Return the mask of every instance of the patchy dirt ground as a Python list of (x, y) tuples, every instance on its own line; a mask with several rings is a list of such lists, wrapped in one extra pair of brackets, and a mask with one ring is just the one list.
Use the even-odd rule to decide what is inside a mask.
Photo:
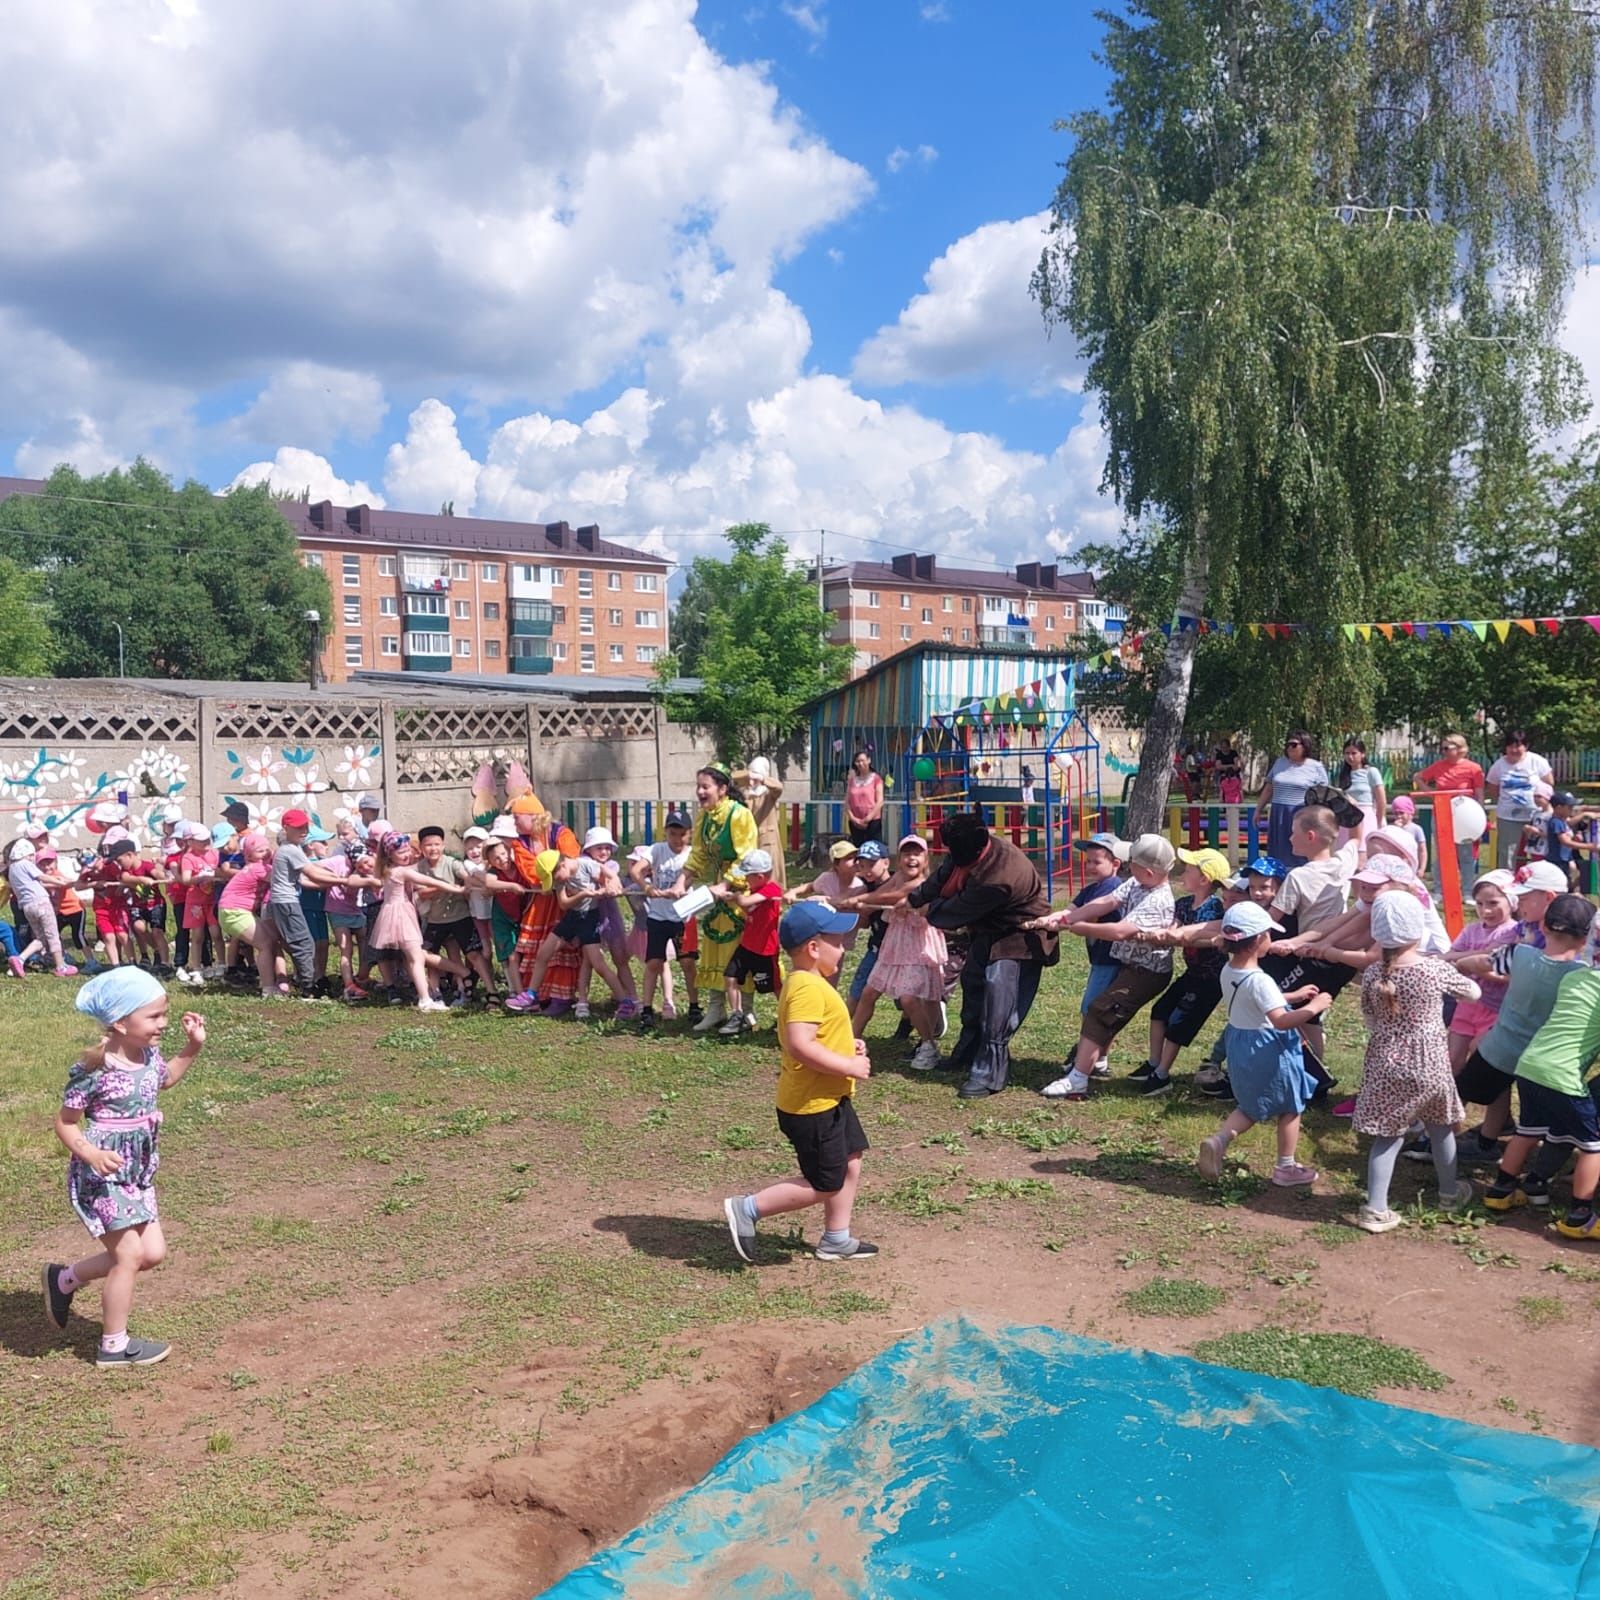
[[(1348, 1125), (1312, 1118), (1309, 1141), (1325, 1176), (1313, 1195), (1275, 1190), (1242, 1172), (1221, 1188), (1199, 1182), (1191, 1158), (1216, 1109), (1182, 1090), (1154, 1104), (1115, 1084), (1087, 1106), (1048, 1106), (1031, 1093), (1058, 1054), (1073, 978), (1059, 979), (1023, 1035), (1018, 1088), (978, 1107), (958, 1105), (949, 1079), (909, 1075), (902, 1046), (874, 1037), (875, 1075), (860, 1103), (874, 1145), (857, 1228), (885, 1251), (874, 1263), (820, 1264), (787, 1226), (764, 1225), (762, 1265), (743, 1268), (728, 1249), (719, 1202), (788, 1166), (770, 1111), (771, 1034), (732, 1044), (519, 1021), (208, 1001), (213, 1045), (168, 1106), (161, 1194), (173, 1255), (137, 1296), (134, 1328), (176, 1343), (165, 1366), (112, 1376), (93, 1369), (97, 1298), (86, 1292), (65, 1337), (43, 1323), (36, 1286), (39, 1262), (83, 1253), (47, 1127), (79, 1030), (63, 989), (0, 988), (7, 1035), (38, 1041), (5, 1089), (0, 1189), (10, 1223), (0, 1259), (0, 1593), (16, 1597), (214, 1592), (235, 1595), (526, 1597), (631, 1528), (748, 1434), (811, 1400), (898, 1336), (953, 1310), (994, 1322), (1038, 1322), (1125, 1344), (1181, 1353), (1220, 1333), (1263, 1329), (1344, 1331), (1414, 1351), (1448, 1380), (1436, 1391), (1379, 1392), (1403, 1404), (1600, 1445), (1600, 1401), (1569, 1375), (1596, 1371), (1600, 1255), (1548, 1235), (1534, 1218), (1447, 1220), (1419, 1205), (1403, 1232), (1372, 1240), (1346, 1225), (1363, 1168)], [(1399, 1200), (1428, 1199), (1431, 1167), (1401, 1172)], [(1270, 1146), (1258, 1130), (1241, 1152), (1264, 1175)], [(1335, 1068), (1353, 1079), (1353, 1037), (1334, 1050)]]

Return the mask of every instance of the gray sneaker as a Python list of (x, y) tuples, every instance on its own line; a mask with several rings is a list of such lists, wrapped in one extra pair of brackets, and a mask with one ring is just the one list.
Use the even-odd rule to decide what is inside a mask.
[(117, 1352), (109, 1352), (102, 1348), (97, 1351), (96, 1366), (103, 1368), (118, 1368), (154, 1364), (163, 1361), (170, 1352), (170, 1344), (162, 1341), (146, 1340), (130, 1337), (124, 1348)]
[(820, 1242), (814, 1253), (817, 1259), (825, 1261), (843, 1261), (875, 1258), (880, 1252), (877, 1246), (863, 1240), (852, 1238), (841, 1246), (834, 1246)]
[(744, 1215), (741, 1197), (729, 1197), (724, 1200), (724, 1212), (734, 1248), (741, 1259), (750, 1264), (756, 1264), (756, 1233), (754, 1224)]
[(59, 1279), (65, 1269), (60, 1264), (48, 1264), (42, 1268), (43, 1294), (47, 1318), (55, 1329), (66, 1330), (73, 1295), (60, 1289)]

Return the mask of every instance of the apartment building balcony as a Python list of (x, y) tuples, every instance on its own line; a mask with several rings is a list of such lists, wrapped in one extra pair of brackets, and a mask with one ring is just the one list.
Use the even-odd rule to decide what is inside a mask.
[(524, 600), (512, 599), (510, 603), (510, 630), (513, 641), (519, 638), (547, 639), (552, 636), (554, 624), (554, 604), (545, 600)]
[(1034, 640), (1028, 626), (1004, 625), (980, 625), (977, 630), (978, 641), (984, 645), (995, 648), (1024, 652), (1034, 648)]
[(451, 586), (449, 560), (426, 557), (406, 556), (402, 558), (401, 576), (403, 588), (408, 592), (448, 593)]
[(540, 640), (531, 636), (514, 634), (509, 644), (509, 666), (512, 674), (550, 674), (554, 668), (554, 661), (546, 645)]

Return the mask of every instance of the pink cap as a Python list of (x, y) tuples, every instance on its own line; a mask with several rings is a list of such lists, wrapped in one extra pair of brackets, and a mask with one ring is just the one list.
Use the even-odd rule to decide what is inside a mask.
[(1397, 813), (1414, 816), (1416, 809), (1415, 801), (1408, 795), (1398, 795), (1393, 802), (1393, 808)]
[(916, 848), (926, 851), (928, 847), (927, 841), (919, 835), (912, 833), (901, 838), (896, 849), (901, 850), (907, 848)]

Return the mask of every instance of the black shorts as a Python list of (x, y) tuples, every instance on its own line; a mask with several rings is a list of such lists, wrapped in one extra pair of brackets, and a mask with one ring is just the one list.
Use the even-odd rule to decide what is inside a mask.
[(781, 975), (778, 957), (762, 955), (739, 946), (730, 958), (725, 969), (725, 977), (737, 984), (752, 982), (756, 993), (777, 994), (781, 988)]
[(555, 925), (551, 932), (561, 941), (577, 943), (582, 946), (595, 945), (600, 943), (599, 917), (596, 911), (587, 914), (575, 909), (565, 913)]
[(1600, 1153), (1600, 1113), (1591, 1094), (1570, 1096), (1519, 1076), (1516, 1080), (1519, 1104), (1515, 1127), (1517, 1135), (1541, 1139), (1550, 1144), (1569, 1146), (1588, 1153)]
[(1475, 1050), (1463, 1066), (1455, 1081), (1458, 1094), (1464, 1102), (1488, 1106), (1513, 1086), (1513, 1075), (1498, 1068), (1484, 1058), (1480, 1051)]
[(685, 956), (681, 948), (684, 937), (684, 923), (676, 919), (646, 918), (646, 962), (668, 960), (669, 946), (676, 946), (678, 958), (682, 960), (693, 960), (697, 958), (694, 951)]
[(1193, 1043), (1221, 1000), (1220, 976), (1216, 974), (1198, 973), (1190, 969), (1178, 975), (1152, 1008), (1152, 1020), (1165, 1023), (1167, 1041), (1179, 1046), (1187, 1046)]
[(869, 1149), (869, 1143), (850, 1098), (844, 1098), (828, 1111), (801, 1114), (777, 1111), (778, 1124), (794, 1149), (801, 1174), (814, 1190), (826, 1194), (837, 1192), (844, 1185), (848, 1158)]
[(455, 940), (465, 954), (480, 950), (481, 944), (474, 921), (471, 916), (446, 923), (424, 923), (423, 928), (423, 947), (426, 952), (440, 954), (450, 940)]
[(1122, 966), (1113, 980), (1091, 1002), (1083, 1014), (1081, 1030), (1083, 1036), (1102, 1048), (1108, 1047), (1139, 1011), (1159, 996), (1168, 985), (1170, 975), (1128, 963)]
[(133, 923), (141, 923), (152, 931), (165, 931), (167, 926), (167, 904), (163, 898), (155, 901), (133, 907), (129, 915)]
[(1357, 969), (1341, 963), (1300, 956), (1275, 956), (1269, 951), (1260, 961), (1261, 968), (1287, 993), (1308, 984), (1314, 985), (1319, 991), (1335, 996), (1360, 975)]

